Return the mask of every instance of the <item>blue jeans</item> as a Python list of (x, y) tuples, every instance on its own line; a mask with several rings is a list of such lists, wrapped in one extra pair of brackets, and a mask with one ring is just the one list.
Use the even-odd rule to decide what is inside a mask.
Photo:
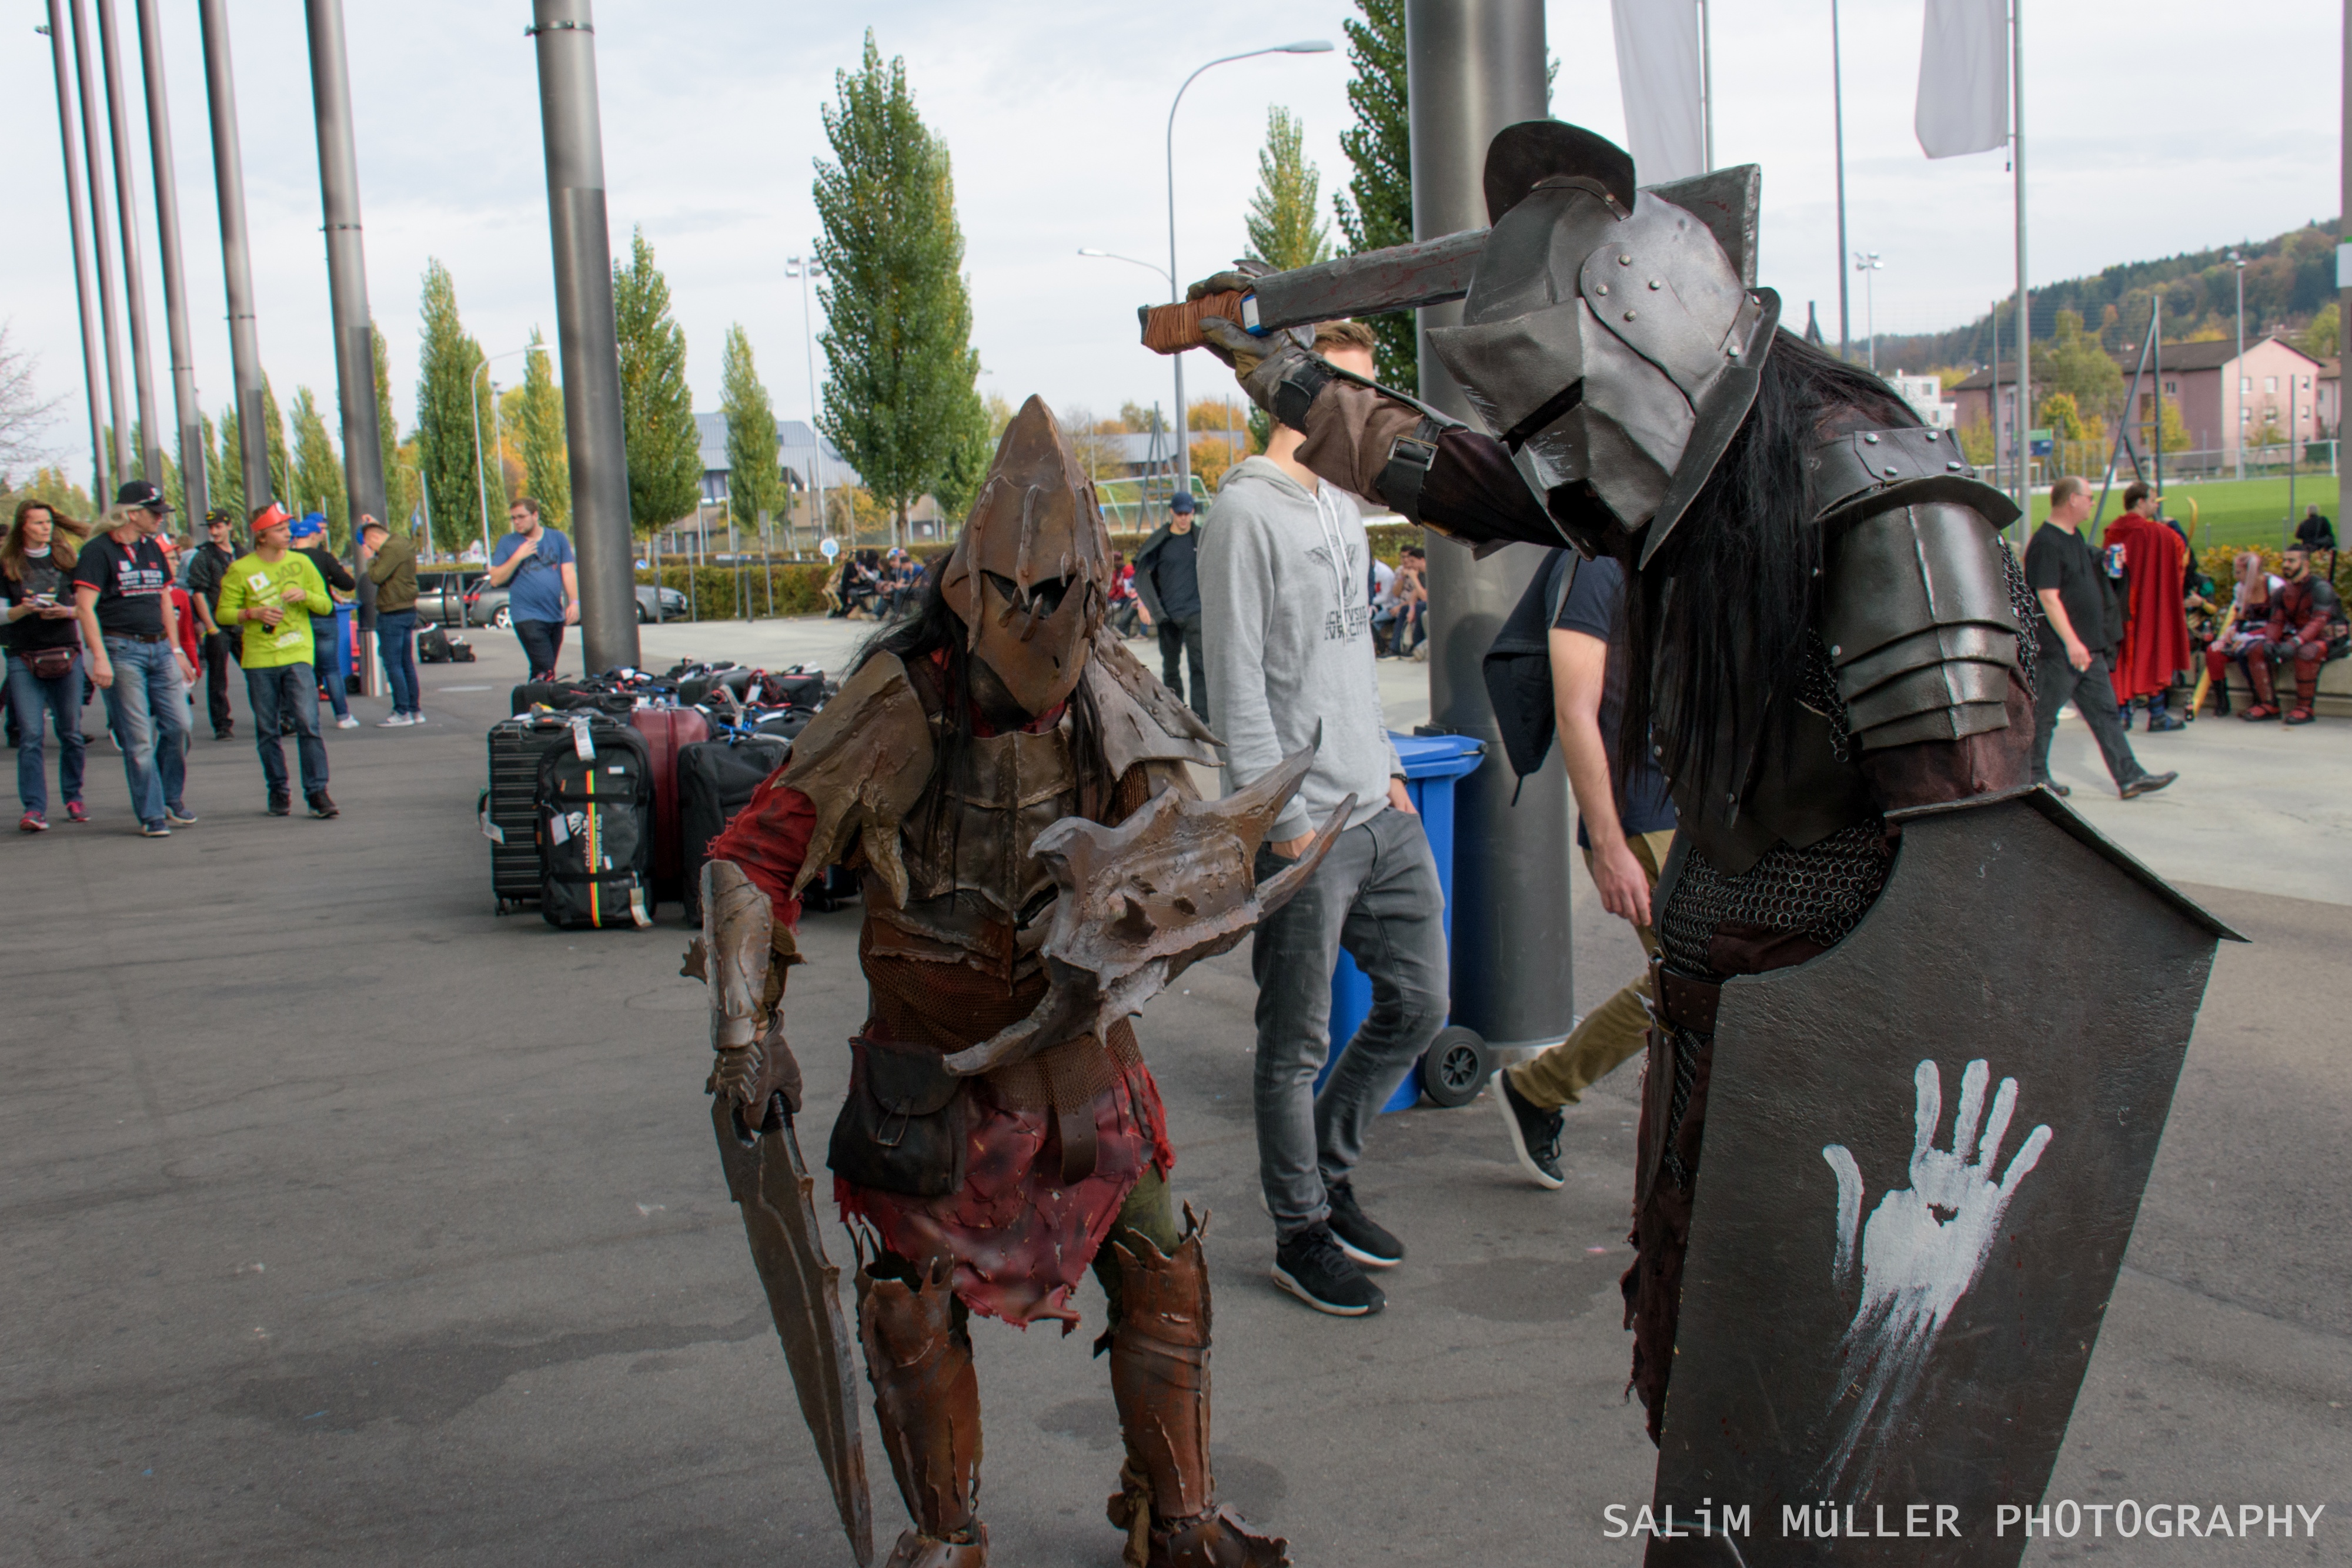
[(312, 621), (315, 667), (319, 684), (323, 686), (339, 718), (348, 716), (348, 703), (344, 679), (341, 672), (338, 618), (331, 616), (314, 617)]
[(113, 672), (113, 684), (104, 689), (111, 730), (123, 754), (124, 768), (133, 811), (144, 826), (162, 825), (167, 807), (184, 805), (185, 761), (190, 734), (186, 688), (179, 669), (177, 651), (168, 643), (110, 635), (104, 638), (105, 650)]
[(527, 657), (530, 667), (530, 679), (536, 681), (552, 681), (567, 623), (562, 621), (516, 620), (512, 621), (512, 628)]
[(415, 610), (377, 613), (375, 631), (379, 653), (390, 686), (394, 714), (415, 714), (421, 711), (417, 669), (414, 654)]
[(303, 791), (307, 798), (325, 789), (329, 778), (327, 752), (321, 736), (316, 671), (310, 664), (246, 668), (245, 676), (257, 732), (256, 745), (271, 800), (289, 798), (289, 780), (280, 734), (282, 721), (290, 721), (295, 730)]
[(7, 659), (7, 694), (19, 734), (17, 783), (23, 809), (46, 815), (47, 805), (44, 763), (44, 712), (53, 716), (60, 749), (58, 770), (60, 793), (68, 803), (81, 801), (86, 747), (80, 724), (84, 666), (78, 652), (66, 674), (51, 681), (37, 680), (26, 660), (12, 654)]

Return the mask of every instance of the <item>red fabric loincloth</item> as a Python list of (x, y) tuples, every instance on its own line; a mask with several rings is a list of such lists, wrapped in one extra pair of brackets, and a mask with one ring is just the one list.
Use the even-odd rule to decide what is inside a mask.
[(1148, 1068), (1139, 1062), (1094, 1103), (1098, 1149), (1095, 1172), (1073, 1187), (1060, 1184), (1057, 1146), (1050, 1145), (1050, 1113), (1013, 1109), (998, 1104), (984, 1079), (972, 1083), (965, 1181), (957, 1193), (936, 1198), (915, 1197), (856, 1186), (836, 1176), (834, 1193), (845, 1222), (859, 1217), (872, 1223), (886, 1249), (917, 1261), (946, 1251), (955, 1259), (954, 1291), (971, 1310), (1024, 1328), (1039, 1318), (1059, 1319), (1066, 1335), (1080, 1320), (1069, 1299), (1105, 1240), (1129, 1193), (1149, 1167), (1165, 1176), (1174, 1163), (1160, 1095)]

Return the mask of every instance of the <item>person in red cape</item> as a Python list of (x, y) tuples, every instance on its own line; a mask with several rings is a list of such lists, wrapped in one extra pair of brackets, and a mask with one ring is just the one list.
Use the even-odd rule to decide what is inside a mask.
[(2158, 519), (2157, 497), (2145, 483), (2135, 482), (2125, 492), (2125, 511), (2106, 529), (2104, 543), (2111, 556), (2120, 554), (2128, 623), (2111, 675), (2114, 693), (2127, 719), (2134, 701), (2146, 698), (2150, 732), (2179, 729), (2186, 721), (2167, 712), (2166, 694), (2179, 673), (2189, 668), (2192, 661), (2183, 597), (2188, 547), (2179, 533)]

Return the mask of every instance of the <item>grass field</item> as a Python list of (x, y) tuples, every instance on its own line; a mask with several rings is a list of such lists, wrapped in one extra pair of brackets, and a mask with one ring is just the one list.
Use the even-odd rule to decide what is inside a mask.
[[(2164, 513), (2192, 528), (2192, 538), (2198, 549), (2226, 545), (2281, 545), (2292, 534), (2287, 480), (2284, 476), (2235, 481), (2167, 484), (2164, 494)], [(2339, 509), (2339, 479), (2323, 473), (2298, 476), (2294, 483), (2293, 517), (2299, 519), (2307, 507), (2317, 503), (2323, 514), (2336, 520), (2340, 538), (2345, 525)], [(2103, 515), (2110, 519), (2120, 511), (2124, 480), (2119, 479)], [(2032, 518), (2037, 524), (2048, 514), (2049, 499), (2046, 491), (2032, 497)]]

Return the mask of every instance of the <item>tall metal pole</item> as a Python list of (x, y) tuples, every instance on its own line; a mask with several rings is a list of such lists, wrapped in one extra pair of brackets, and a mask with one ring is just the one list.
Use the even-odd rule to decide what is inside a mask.
[(1711, 60), (1711, 5), (1708, 0), (1697, 0), (1700, 45), (1702, 126), (1703, 133), (1703, 158), (1706, 171), (1711, 172), (1716, 168)]
[(72, 122), (72, 93), (66, 52), (65, 29), (59, 0), (47, 0), (48, 20), (42, 30), (49, 36), (54, 65), (65, 183), (93, 459), (93, 500), (102, 505), (110, 494), (101, 409), (100, 364), (94, 328), (94, 302), (88, 267), (88, 237), (82, 187), (75, 164)]
[(114, 23), (113, 0), (94, 0), (113, 157), (115, 192), (121, 243), (123, 289), (139, 423), (138, 458), (142, 476), (160, 485), (164, 472), (146, 324), (142, 251), (135, 168), (128, 116), (127, 89), (121, 79), (119, 42)]
[[(1838, 0), (1830, 0), (1832, 33), (1832, 99), (1839, 284), (1840, 361), (1847, 360), (1850, 350), (1850, 293), (1844, 261), (1848, 255), (1845, 175), (1843, 136), (1842, 57)], [(1997, 409), (1997, 359), (1996, 355), (1995, 402)]]
[[(362, 513), (383, 521), (388, 509), (374, 372), (372, 319), (368, 303), (359, 187), (341, 0), (305, 0), (341, 431), (351, 531), (350, 559), (358, 585), (361, 630), (373, 633), (375, 619), (375, 586), (362, 568), (359, 518)], [(379, 691), (372, 636), (362, 636), (357, 662), (366, 694)]]
[(159, 256), (163, 291), (183, 492), (191, 530), (200, 524), (209, 507), (208, 481), (182, 270), (182, 252), (162, 37), (156, 0), (135, 0), (155, 191)]
[(788, 276), (797, 277), (802, 283), (804, 332), (804, 349), (810, 389), (812, 415), (811, 423), (813, 444), (811, 463), (811, 481), (814, 493), (814, 517), (820, 541), (826, 534), (825, 505), (822, 476), (823, 447), (824, 439), (817, 424), (818, 386), (814, 367), (814, 335), (811, 311), (809, 280), (823, 270), (814, 258), (813, 246), (809, 257), (792, 257), (788, 262)]
[(260, 366), (230, 42), (225, 0), (199, 0), (224, 274), (233, 382), (233, 404), (237, 415), (244, 503), (248, 514), (274, 499), (264, 418), (264, 375)]
[[(1487, 744), (1486, 762), (1457, 784), (1452, 927), (1453, 1018), (1499, 1049), (1536, 1047), (1564, 1039), (1572, 1022), (1570, 904), (1570, 827), (1564, 769), (1549, 767), (1528, 778), (1517, 796), (1481, 673), (1482, 658), (1502, 622), (1548, 559), (1542, 550), (1509, 549), (1478, 562), (1465, 548), (1433, 536), (1429, 542), (1431, 719), (1439, 729), (1477, 737)], [(1489, 142), (1507, 125), (1547, 117), (1547, 49), (1542, 0), (1405, 0), (1414, 236), (1425, 240), (1487, 225), (1482, 173)], [(1461, 305), (1422, 308), (1419, 392), (1424, 400), (1475, 424), (1478, 417), (1427, 343), (1428, 331), (1460, 321)]]
[(2153, 453), (2155, 494), (2160, 498), (2163, 493), (2163, 452), (2162, 414), (2164, 411), (2164, 389), (2161, 366), (2161, 294), (2158, 291), (2151, 296), (2152, 309), (2150, 343), (2153, 359), (2152, 381), (2155, 417), (2150, 444)]
[(106, 195), (93, 50), (80, 0), (69, 0), (77, 68), (86, 178), (90, 200), (92, 249), (103, 350), (106, 361), (111, 441), (105, 444), (103, 494), (93, 498), (100, 509), (111, 503), (115, 487), (126, 479), (134, 466), (126, 391), (116, 325), (113, 255), (106, 218)]
[[(2339, 313), (2337, 353), (2340, 366), (2352, 344), (2352, 0), (2346, 0), (2342, 11), (2340, 36), (2342, 54), (2339, 84), (2341, 122), (2339, 146), (2339, 210), (2344, 242), (2337, 246), (2336, 264)], [(2337, 439), (2339, 454), (2345, 425), (2343, 395), (2339, 380)], [(2336, 559), (2331, 555), (2331, 571)]]
[(625, 452), (593, 33), (589, 0), (533, 0), (535, 49), (541, 92), (579, 583), (583, 668), (592, 672), (638, 664), (639, 642), (635, 615), (633, 535)]
[(2246, 264), (2242, 256), (2233, 251), (2229, 257), (2233, 266), (2236, 286), (2236, 357), (2231, 371), (2238, 384), (2231, 389), (2230, 403), (2233, 430), (2234, 472), (2236, 479), (2242, 482), (2245, 477), (2243, 458), (2245, 417), (2244, 403), (2247, 379), (2243, 359), (2243, 271)]
[(2021, 35), (2021, 0), (2011, 0), (2012, 77), (2011, 107), (2013, 140), (2012, 162), (2014, 179), (2017, 316), (2016, 330), (2018, 403), (2016, 412), (2018, 503), (2021, 517), (2030, 522), (2031, 433), (2033, 422), (2031, 397), (2031, 325), (2028, 285), (2025, 141), (2023, 128), (2024, 87)]

